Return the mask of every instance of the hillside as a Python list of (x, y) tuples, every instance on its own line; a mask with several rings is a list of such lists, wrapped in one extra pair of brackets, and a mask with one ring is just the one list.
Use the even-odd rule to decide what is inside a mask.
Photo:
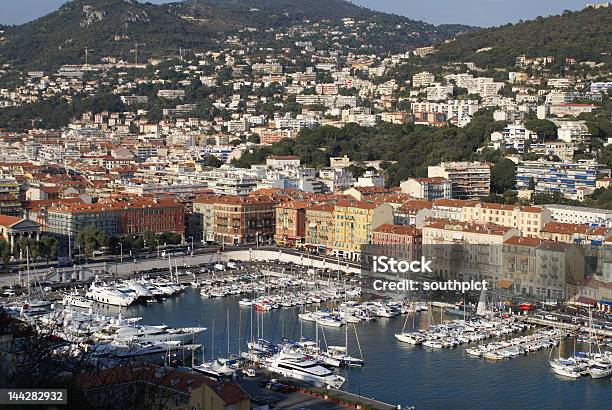
[[(94, 49), (89, 55), (92, 61), (99, 61), (100, 57), (111, 56), (133, 60), (134, 43), (146, 43), (140, 49), (144, 56), (159, 55), (175, 53), (179, 47), (206, 50), (222, 47), (226, 35), (246, 27), (267, 28), (277, 28), (307, 20), (311, 21), (338, 20), (345, 17), (358, 18), (375, 24), (375, 28), (363, 33), (363, 42), (376, 45), (375, 52), (399, 51), (443, 40), (471, 27), (465, 26), (437, 26), (394, 15), (371, 11), (341, 0), (195, 0), (159, 5), (138, 2), (134, 0), (74, 0), (67, 3), (54, 12), (26, 24), (6, 28), (5, 41), (0, 44), (0, 60), (12, 63), (20, 68), (50, 68), (65, 64), (84, 63), (84, 48)], [(262, 31), (261, 36), (273, 36)]]
[(208, 46), (214, 43), (213, 36), (208, 28), (194, 25), (178, 17), (159, 6), (121, 0), (75, 0), (62, 6), (56, 11), (38, 19), (20, 26), (12, 27), (7, 30), (7, 40), (0, 47), (0, 60), (8, 61), (20, 66), (37, 67), (51, 67), (69, 63), (83, 63), (84, 48), (93, 49), (96, 56), (115, 55), (126, 57), (130, 55), (135, 43), (146, 43), (148, 50), (172, 48), (180, 46)]
[[(612, 42), (612, 7), (598, 9), (589, 8), (576, 12), (565, 11), (562, 15), (542, 18), (515, 24), (509, 24), (494, 28), (483, 29), (457, 36), (456, 40), (439, 46), (439, 51), (430, 58), (436, 62), (470, 61), (481, 67), (508, 67), (514, 65), (516, 57), (522, 54), (532, 57), (555, 56), (557, 62), (564, 62), (566, 57), (572, 57), (582, 61), (610, 61), (610, 46)], [(607, 56), (601, 54), (607, 52)], [(486, 51), (482, 50), (491, 47)]]

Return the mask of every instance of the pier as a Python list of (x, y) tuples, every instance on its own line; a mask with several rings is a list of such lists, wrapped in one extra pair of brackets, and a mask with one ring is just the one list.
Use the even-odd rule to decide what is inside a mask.
[(528, 323), (557, 328), (563, 329), (572, 332), (589, 332), (594, 335), (608, 337), (612, 337), (612, 330), (593, 328), (591, 328), (575, 324), (572, 324), (559, 321), (555, 321), (537, 318), (529, 316), (520, 318)]

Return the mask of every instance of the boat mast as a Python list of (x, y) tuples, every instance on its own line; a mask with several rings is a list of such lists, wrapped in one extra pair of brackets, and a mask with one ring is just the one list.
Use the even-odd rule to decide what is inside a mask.
[(354, 328), (354, 330), (358, 347), (360, 355), (360, 357), (363, 361), (363, 357), (362, 350), (360, 344), (360, 342), (358, 338), (358, 335), (356, 330), (356, 326), (357, 325), (353, 324)]
[(229, 310), (227, 310), (226, 313), (226, 319), (227, 337), (227, 356), (229, 360), (230, 348), (230, 337), (229, 318)]

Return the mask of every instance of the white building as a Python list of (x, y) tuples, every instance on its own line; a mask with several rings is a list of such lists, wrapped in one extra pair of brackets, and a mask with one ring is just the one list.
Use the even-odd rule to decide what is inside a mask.
[(364, 187), (384, 187), (385, 180), (383, 176), (377, 172), (372, 170), (367, 170), (363, 176), (359, 177), (355, 186)]
[(426, 88), (427, 98), (428, 101), (435, 101), (444, 100), (453, 94), (453, 85), (433, 85), (435, 86), (430, 86)]
[(604, 226), (612, 228), (612, 210), (582, 207), (565, 205), (550, 204), (542, 206), (551, 212), (551, 217), (555, 220), (562, 223), (583, 224), (593, 226)]
[(408, 194), (414, 198), (432, 201), (443, 198), (448, 199), (452, 197), (452, 184), (450, 180), (439, 177), (434, 177), (430, 178), (411, 178), (405, 181), (400, 184), (401, 191)]
[(413, 75), (413, 78), (412, 83), (413, 87), (421, 87), (429, 85), (435, 81), (435, 76), (427, 71), (424, 71)]
[(442, 162), (438, 166), (428, 166), (428, 177), (440, 177), (450, 180), (452, 185), (452, 198), (461, 199), (475, 199), (484, 197), (490, 195), (490, 165), (487, 163), (473, 162)]

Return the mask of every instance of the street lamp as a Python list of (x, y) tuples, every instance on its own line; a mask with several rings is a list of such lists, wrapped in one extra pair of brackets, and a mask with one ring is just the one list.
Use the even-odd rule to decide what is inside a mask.
[(120, 262), (123, 262), (123, 246), (122, 242), (119, 242), (120, 248)]

